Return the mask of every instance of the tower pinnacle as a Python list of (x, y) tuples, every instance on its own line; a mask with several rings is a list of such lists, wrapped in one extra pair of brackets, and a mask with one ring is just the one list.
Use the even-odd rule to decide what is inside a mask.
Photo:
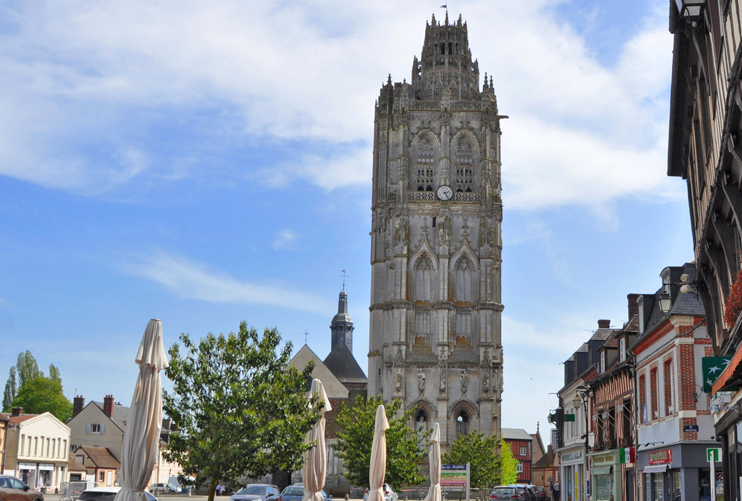
[(339, 293), (338, 311), (331, 323), (331, 351), (335, 348), (337, 344), (344, 343), (352, 353), (352, 333), (354, 329), (353, 322), (348, 312), (347, 294), (344, 290)]

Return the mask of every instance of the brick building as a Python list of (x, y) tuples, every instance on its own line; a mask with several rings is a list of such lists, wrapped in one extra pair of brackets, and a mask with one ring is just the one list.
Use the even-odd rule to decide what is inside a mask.
[(666, 268), (661, 272), (662, 286), (656, 293), (639, 296), (639, 336), (631, 351), (636, 358), (636, 368), (638, 408), (637, 433), (637, 466), (641, 471), (641, 480), (637, 486), (641, 499), (647, 501), (657, 499), (672, 499), (676, 501), (699, 501), (710, 496), (710, 471), (705, 449), (719, 445), (714, 439), (714, 424), (709, 407), (709, 398), (702, 390), (701, 358), (711, 353), (711, 341), (707, 334), (703, 305), (695, 295), (679, 292), (679, 283), (695, 280), (695, 263), (688, 263), (683, 266)]

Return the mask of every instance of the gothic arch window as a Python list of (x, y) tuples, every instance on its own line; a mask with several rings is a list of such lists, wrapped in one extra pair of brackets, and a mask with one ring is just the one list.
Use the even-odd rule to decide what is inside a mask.
[(469, 303), (473, 302), (473, 286), (474, 268), (472, 263), (468, 257), (463, 254), (457, 261), (454, 269), (455, 287), (455, 297), (456, 301)]
[(428, 134), (421, 136), (417, 144), (416, 167), (416, 187), (417, 191), (433, 191), (433, 187), (435, 174), (435, 145), (433, 140)]
[(469, 427), (470, 417), (466, 410), (461, 410), (457, 415), (456, 419), (457, 435), (467, 435), (469, 431)]
[(432, 263), (430, 258), (427, 254), (423, 254), (415, 261), (414, 274), (414, 292), (413, 297), (415, 301), (421, 301), (430, 302), (432, 298), (433, 272), (434, 272)]
[(429, 417), (426, 411), (421, 409), (416, 412), (415, 417), (415, 425), (416, 429), (427, 430)]
[(455, 190), (458, 192), (471, 192), (473, 188), (474, 168), (474, 145), (472, 140), (468, 135), (464, 134), (456, 141), (454, 150), (456, 170), (455, 175)]

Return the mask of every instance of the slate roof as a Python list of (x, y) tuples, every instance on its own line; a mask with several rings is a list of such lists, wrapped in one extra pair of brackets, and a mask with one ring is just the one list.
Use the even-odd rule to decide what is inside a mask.
[(68, 462), (67, 467), (68, 471), (76, 471), (78, 472), (83, 471), (87, 471), (84, 465), (78, 461), (77, 457), (71, 452), (69, 452), (68, 457)]
[(523, 429), (501, 428), (501, 439), (514, 440), (532, 441), (533, 439), (531, 435), (530, 435)]
[[(129, 407), (125, 407), (114, 403), (113, 410), (113, 416), (109, 418), (123, 431), (125, 431), (126, 426), (129, 416)], [(102, 402), (92, 401), (89, 403), (96, 405), (100, 410), (103, 414), (107, 416), (104, 409), (104, 405)]]
[(338, 343), (322, 363), (343, 383), (350, 382), (361, 382), (366, 383), (368, 379), (345, 343)]
[(94, 465), (99, 468), (120, 468), (120, 463), (112, 454), (109, 449), (105, 447), (82, 446), (77, 450), (82, 450), (89, 458)]

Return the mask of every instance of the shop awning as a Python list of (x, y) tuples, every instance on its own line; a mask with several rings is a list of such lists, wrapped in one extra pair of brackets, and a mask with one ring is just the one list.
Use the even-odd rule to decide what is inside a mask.
[(712, 389), (712, 396), (716, 394), (719, 391), (725, 390), (729, 387), (738, 385), (740, 380), (742, 377), (742, 346), (736, 352), (732, 358), (730, 363), (713, 384)]
[(667, 470), (667, 466), (666, 464), (664, 465), (657, 465), (645, 466), (643, 469), (643, 473), (663, 473)]

